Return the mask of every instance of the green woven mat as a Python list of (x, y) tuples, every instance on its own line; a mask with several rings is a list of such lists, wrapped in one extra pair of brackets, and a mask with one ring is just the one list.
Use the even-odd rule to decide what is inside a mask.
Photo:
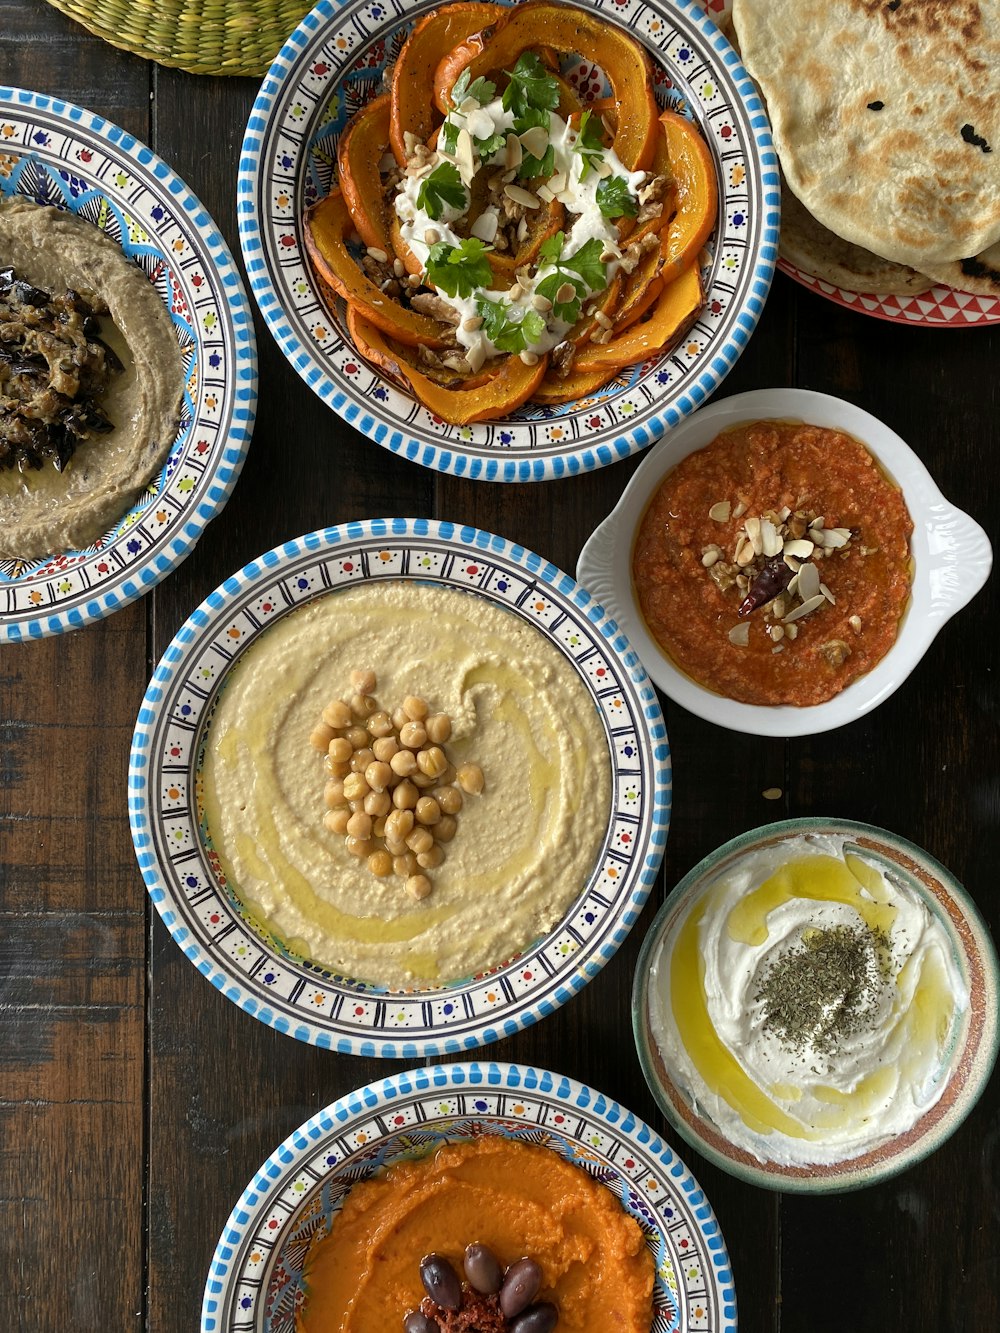
[(109, 43), (154, 61), (198, 74), (229, 75), (262, 75), (268, 69), (276, 53), (316, 0), (47, 0), (52, 5)]

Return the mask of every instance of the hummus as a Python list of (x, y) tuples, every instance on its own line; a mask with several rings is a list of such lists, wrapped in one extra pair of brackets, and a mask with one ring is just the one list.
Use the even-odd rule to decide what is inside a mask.
[(649, 1333), (652, 1322), (653, 1260), (638, 1223), (626, 1214), (611, 1192), (581, 1169), (545, 1147), (489, 1136), (443, 1147), (431, 1158), (397, 1164), (381, 1177), (355, 1185), (327, 1235), (314, 1244), (304, 1270), (308, 1296), (299, 1317), (301, 1333), (390, 1333), (402, 1327), (405, 1313), (418, 1307), (424, 1294), (419, 1272), (420, 1257), (432, 1251), (445, 1256), (460, 1273), (464, 1249), (472, 1242), (485, 1244), (505, 1267), (526, 1256), (538, 1262), (543, 1274), (538, 1298), (558, 1306), (558, 1333)]
[(0, 471), (0, 558), (30, 559), (84, 547), (98, 539), (130, 508), (161, 467), (177, 434), (183, 388), (183, 365), (171, 320), (154, 287), (112, 240), (92, 224), (72, 214), (17, 198), (0, 202), (0, 260), (34, 285), (57, 292), (68, 288), (101, 297), (109, 309), (114, 331), (105, 319), (105, 338), (126, 366), (124, 372), (114, 378), (100, 404), (116, 429), (83, 441), (61, 474), (50, 466), (28, 472)]
[(665, 939), (651, 970), (650, 1023), (670, 1076), (699, 1113), (712, 1121), (726, 1140), (762, 1161), (788, 1166), (837, 1163), (860, 1156), (910, 1129), (941, 1097), (955, 1063), (968, 994), (948, 936), (917, 893), (895, 875), (889, 878), (842, 836), (797, 836), (749, 855), (692, 901)]
[[(448, 981), (481, 972), (506, 960), (552, 928), (588, 880), (606, 833), (610, 810), (610, 761), (603, 727), (588, 690), (565, 656), (535, 628), (481, 596), (414, 582), (396, 581), (351, 588), (323, 597), (276, 623), (240, 658), (226, 683), (207, 734), (202, 771), (206, 828), (231, 886), (258, 920), (298, 953), (341, 974), (395, 987)], [(418, 695), (453, 721), (447, 752), (456, 767), (473, 758), (484, 771), (485, 791), (466, 800), (444, 863), (433, 874), (433, 893), (416, 904), (394, 878), (379, 879), (346, 850), (345, 839), (324, 827), (324, 760), (310, 744), (310, 734), (330, 699), (346, 692), (355, 668), (377, 674), (379, 704), (390, 711), (407, 696)]]

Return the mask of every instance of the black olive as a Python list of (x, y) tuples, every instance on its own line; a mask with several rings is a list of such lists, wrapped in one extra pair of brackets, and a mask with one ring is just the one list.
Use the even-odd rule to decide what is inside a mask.
[(420, 1277), (427, 1294), (437, 1304), (446, 1310), (458, 1310), (461, 1305), (461, 1283), (455, 1270), (446, 1257), (433, 1253), (421, 1258), (420, 1267)]

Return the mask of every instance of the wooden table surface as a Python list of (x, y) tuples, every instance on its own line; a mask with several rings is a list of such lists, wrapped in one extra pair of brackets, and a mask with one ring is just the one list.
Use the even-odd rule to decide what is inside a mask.
[[(0, 1331), (60, 1333), (137, 1329), (174, 1333), (196, 1329), (206, 1272), (223, 1223), (254, 1170), (296, 1126), (337, 1097), (404, 1065), (319, 1051), (263, 1026), (220, 995), (183, 956), (150, 906), (133, 854), (125, 807), (129, 741), (148, 675), (180, 623), (223, 578), (281, 540), (333, 523), (382, 515), (433, 516), (476, 525), (527, 545), (571, 572), (585, 538), (614, 505), (638, 460), (549, 484), (508, 486), (452, 480), (396, 458), (357, 435), (304, 386), (260, 325), (260, 400), (255, 436), (234, 496), (184, 564), (146, 598), (84, 631), (0, 650)], [(995, 931), (1000, 927), (1000, 602), (997, 579), (943, 630), (912, 677), (873, 715), (829, 735), (786, 741), (737, 736), (667, 706), (676, 792), (664, 868), (644, 915), (617, 956), (570, 1004), (487, 1054), (560, 1071), (602, 1090), (643, 1117), (679, 1149), (715, 1207), (732, 1257), (742, 1328), (748, 1333), (835, 1333), (895, 1330), (980, 1333), (1000, 1327), (1000, 1079), (952, 1139), (928, 1160), (887, 1184), (831, 1199), (775, 1195), (741, 1183), (709, 1165), (667, 1129), (643, 1081), (630, 1034), (630, 986), (638, 947), (656, 909), (672, 885), (718, 843), (754, 826), (787, 816), (828, 815), (872, 821), (923, 845), (966, 885)], [(757, 331), (719, 396), (765, 385), (796, 385), (843, 396), (880, 417), (913, 445), (948, 498), (978, 518), (996, 543), (1000, 509), (1000, 327), (956, 331), (899, 327), (840, 309), (778, 275)], [(158, 151), (203, 201), (238, 254), (234, 204), (238, 147), (257, 86), (254, 80), (201, 78), (158, 67), (102, 43), (40, 0), (0, 0), (0, 82), (65, 97), (123, 126)]]

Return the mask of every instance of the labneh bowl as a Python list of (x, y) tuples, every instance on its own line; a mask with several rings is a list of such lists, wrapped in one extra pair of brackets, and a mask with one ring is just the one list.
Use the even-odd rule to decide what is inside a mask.
[[(357, 109), (377, 96), (413, 25), (442, 4), (442, 0), (415, 0), (402, 5), (372, 5), (366, 0), (321, 0), (291, 35), (265, 78), (249, 119), (240, 162), (238, 217), (248, 278), (266, 323), (293, 368), (334, 411), (380, 446), (439, 471), (485, 480), (527, 482), (592, 471), (644, 448), (706, 400), (739, 358), (760, 316), (777, 260), (780, 193), (776, 159), (761, 102), (737, 55), (701, 7), (689, 0), (630, 0), (626, 9), (610, 0), (586, 0), (579, 6), (622, 28), (647, 49), (653, 64), (653, 91), (660, 106), (676, 108), (698, 125), (711, 152), (718, 183), (718, 222), (700, 258), (706, 301), (694, 325), (661, 355), (627, 367), (602, 390), (557, 408), (528, 404), (502, 419), (466, 425), (448, 424), (358, 354), (349, 337), (343, 302), (327, 303), (306, 257), (303, 214), (335, 186), (336, 143)], [(577, 59), (564, 62), (563, 75), (585, 103), (604, 94), (606, 84), (594, 65)]]
[[(418, 1068), (366, 1086), (323, 1109), (297, 1130), (261, 1166), (230, 1215), (213, 1258), (202, 1305), (201, 1333), (296, 1333), (296, 1318), (306, 1299), (303, 1269), (311, 1240), (326, 1235), (351, 1188), (397, 1162), (430, 1156), (444, 1144), (469, 1143), (489, 1134), (546, 1148), (603, 1184), (641, 1228), (655, 1268), (651, 1333), (735, 1333), (737, 1322), (732, 1273), (723, 1238), (709, 1203), (681, 1159), (646, 1125), (600, 1093), (560, 1075), (529, 1067), (506, 1064), (466, 1063)], [(384, 1332), (399, 1333), (405, 1310)], [(413, 1254), (415, 1273), (423, 1253)]]
[[(587, 540), (577, 564), (577, 576), (629, 639), (656, 685), (673, 701), (699, 717), (739, 732), (765, 736), (798, 736), (825, 732), (860, 718), (882, 703), (912, 672), (943, 625), (981, 590), (992, 568), (992, 550), (985, 532), (975, 521), (944, 498), (924, 464), (897, 434), (869, 413), (844, 400), (807, 390), (770, 388), (739, 394), (701, 409), (652, 449), (631, 479), (616, 507)], [(633, 578), (633, 553), (637, 532), (650, 501), (665, 478), (688, 456), (710, 444), (720, 433), (745, 423), (800, 423), (844, 432), (862, 444), (889, 480), (899, 487), (913, 523), (910, 551), (912, 564), (911, 595), (892, 645), (876, 665), (825, 702), (805, 706), (748, 704), (730, 699), (704, 686), (680, 669), (652, 636), (638, 604)], [(699, 597), (699, 587), (691, 586), (692, 599)]]
[[(998, 962), (991, 936), (973, 901), (954, 876), (925, 851), (889, 831), (842, 819), (801, 818), (753, 829), (713, 851), (677, 884), (658, 913), (642, 945), (633, 990), (633, 1029), (640, 1062), (652, 1095), (675, 1130), (706, 1159), (747, 1182), (778, 1191), (823, 1194), (851, 1190), (884, 1181), (923, 1160), (960, 1127), (990, 1080), (998, 1049)], [(794, 1028), (804, 997), (821, 1009), (816, 978), (830, 974), (810, 969), (804, 984), (797, 964), (811, 955), (824, 968), (847, 945), (873, 920), (886, 929), (871, 956), (886, 962), (874, 1017), (855, 1026), (832, 1019), (835, 1043), (822, 1047), (803, 1046)], [(854, 894), (837, 897), (814, 878), (812, 892), (784, 897), (774, 882), (802, 857), (828, 856), (835, 847), (838, 873)], [(685, 1043), (669, 996), (691, 970), (681, 1022), (693, 1041)], [(800, 984), (798, 992), (776, 990), (773, 979), (791, 961)], [(732, 1109), (752, 1084), (755, 1097), (749, 1119)], [(697, 1017), (708, 1015), (708, 1043), (698, 1048), (693, 1036)], [(842, 991), (844, 1009), (872, 998), (860, 989)], [(723, 1093), (702, 1077), (707, 1051), (710, 1078), (725, 1068)], [(715, 959), (728, 958), (725, 982), (715, 980)], [(730, 1054), (739, 1043), (739, 1061), (719, 1065), (722, 1046)], [(781, 913), (802, 904), (801, 922)], [(790, 1024), (776, 1036), (771, 1016)], [(898, 1116), (898, 1125), (876, 1124), (877, 1118)]]
[(36, 92), (0, 87), (0, 200), (26, 200), (76, 216), (103, 232), (148, 279), (170, 318), (181, 355), (183, 391), (177, 433), (161, 466), (132, 505), (125, 500), (105, 532), (87, 547), (28, 558), (19, 553), (0, 559), (0, 642), (17, 642), (60, 633), (97, 621), (139, 597), (165, 577), (190, 553), (207, 523), (223, 509), (239, 476), (254, 424), (257, 380), (256, 344), (249, 304), (230, 252), (208, 212), (169, 166), (130, 134), (86, 109)]
[[(259, 1020), (301, 1040), (346, 1052), (395, 1058), (458, 1053), (514, 1033), (568, 1001), (613, 956), (642, 909), (662, 858), (671, 811), (669, 746), (655, 692), (629, 645), (572, 579), (534, 554), (478, 529), (416, 518), (361, 521), (303, 536), (261, 556), (214, 591), (183, 625), (153, 674), (134, 732), (129, 775), (129, 809), (136, 855), (153, 901), (178, 944), (213, 985)], [(285, 799), (284, 779), (254, 772), (240, 792), (277, 782), (264, 824), (305, 831), (310, 861), (294, 862), (250, 832), (254, 866), (266, 862), (276, 868), (270, 884), (335, 886), (313, 912), (344, 939), (387, 943), (379, 904), (385, 902), (398, 952), (380, 955), (414, 975), (390, 987), (378, 975), (344, 976), (296, 952), (265, 928), (228, 883), (206, 814), (206, 755), (222, 690), (249, 647), (280, 621), (283, 642), (297, 610), (309, 616), (342, 593), (378, 592), (386, 584), (483, 602), (504, 623), (492, 655), (475, 667), (481, 691), (519, 660), (513, 640), (537, 636), (551, 659), (592, 705), (588, 723), (606, 748), (609, 783), (592, 861), (566, 884), (561, 917), (538, 937), (512, 944), (508, 916), (497, 909), (507, 881), (491, 890), (492, 861), (463, 868), (448, 893), (464, 895), (450, 916), (442, 887), (443, 927), (489, 928), (497, 951), (476, 974), (449, 981), (433, 976), (441, 943), (426, 932), (435, 925), (435, 897), (411, 901), (400, 878), (369, 876), (325, 827), (323, 758), (309, 744), (309, 729), (319, 721), (317, 707), (301, 735), (281, 710), (285, 700), (311, 697), (312, 681), (294, 683), (284, 668), (259, 710), (265, 730), (281, 720), (275, 747), (292, 735), (296, 771), (307, 774), (306, 798)], [(483, 803), (458, 815), (458, 828), (443, 865), (461, 866), (462, 819), (518, 832), (506, 807), (554, 780), (527, 769), (521, 782), (474, 750), (477, 716), (474, 691), (469, 704), (470, 755), (487, 774)], [(354, 900), (336, 896), (337, 857), (361, 871)], [(327, 656), (315, 655), (332, 677), (320, 708), (346, 689)], [(501, 684), (500, 707), (515, 710), (510, 726), (522, 724), (515, 686)], [(492, 780), (498, 793), (514, 781), (517, 793), (488, 806)], [(565, 814), (586, 811), (567, 789)], [(379, 662), (351, 658), (349, 666), (379, 670)], [(412, 688), (380, 702), (393, 709)], [(548, 728), (555, 745), (561, 733), (556, 717)], [(543, 686), (517, 678), (533, 697)], [(439, 659), (437, 641), (420, 668)], [(527, 885), (510, 911), (529, 898)]]

